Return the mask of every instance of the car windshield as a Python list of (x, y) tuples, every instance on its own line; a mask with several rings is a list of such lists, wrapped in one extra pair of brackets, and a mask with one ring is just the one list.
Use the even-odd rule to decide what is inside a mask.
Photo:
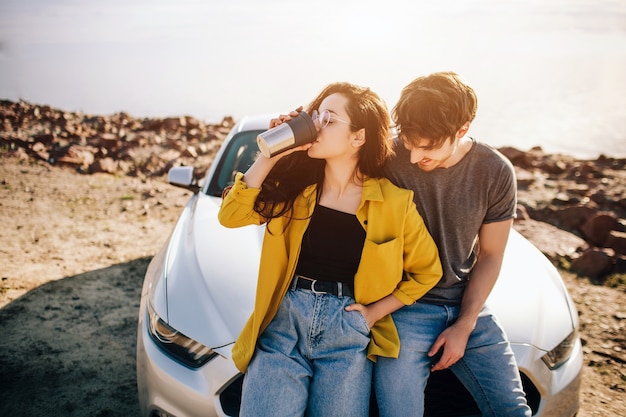
[(231, 139), (223, 153), (214, 172), (207, 189), (207, 194), (213, 196), (221, 196), (222, 192), (225, 187), (234, 183), (234, 179), (237, 172), (245, 172), (255, 160), (259, 150), (256, 140), (257, 136), (262, 131), (246, 131), (237, 134)]

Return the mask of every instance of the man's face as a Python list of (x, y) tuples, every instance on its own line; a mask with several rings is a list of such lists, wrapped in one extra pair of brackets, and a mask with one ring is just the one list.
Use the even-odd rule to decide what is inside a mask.
[(402, 138), (405, 147), (410, 153), (410, 160), (412, 164), (416, 164), (422, 171), (431, 171), (437, 168), (447, 168), (453, 165), (454, 160), (454, 156), (457, 150), (459, 142), (458, 138), (449, 138), (444, 141), (443, 144), (436, 148), (432, 146), (433, 141), (429, 139), (420, 139), (416, 141), (407, 142), (406, 138)]

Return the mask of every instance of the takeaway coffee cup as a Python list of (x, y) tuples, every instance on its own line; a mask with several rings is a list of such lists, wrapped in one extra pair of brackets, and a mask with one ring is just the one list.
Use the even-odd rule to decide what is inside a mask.
[(306, 112), (302, 111), (297, 116), (286, 122), (272, 128), (262, 133), (257, 136), (257, 143), (261, 153), (266, 157), (272, 157), (289, 149), (308, 143), (313, 142), (317, 137), (317, 130), (311, 117)]

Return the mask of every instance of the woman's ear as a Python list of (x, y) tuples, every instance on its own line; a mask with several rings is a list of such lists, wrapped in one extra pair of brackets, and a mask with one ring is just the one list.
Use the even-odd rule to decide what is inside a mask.
[(365, 130), (366, 129), (362, 128), (353, 134), (355, 134), (355, 135), (352, 140), (352, 142), (353, 146), (358, 147), (362, 146), (366, 143), (365, 136)]

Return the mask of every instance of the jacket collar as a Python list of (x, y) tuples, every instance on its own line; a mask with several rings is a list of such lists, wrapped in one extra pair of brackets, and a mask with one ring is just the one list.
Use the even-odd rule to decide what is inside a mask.
[(362, 198), (362, 202), (367, 200), (376, 201), (382, 201), (384, 200), (380, 182), (380, 179), (377, 179), (366, 177), (364, 181), (363, 187)]

